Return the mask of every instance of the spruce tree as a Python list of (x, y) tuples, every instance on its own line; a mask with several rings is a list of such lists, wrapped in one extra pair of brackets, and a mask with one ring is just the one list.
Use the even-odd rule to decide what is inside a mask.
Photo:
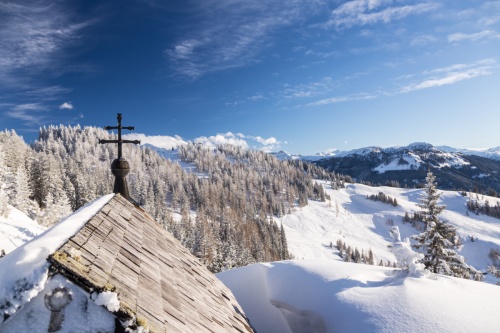
[(426, 224), (426, 230), (422, 233), (412, 238), (418, 242), (412, 246), (423, 250), (424, 254), (423, 265), (432, 272), (458, 277), (469, 278), (473, 275), (478, 274), (476, 270), (465, 263), (465, 259), (453, 250), (454, 245), (451, 241), (456, 237), (456, 229), (439, 218), (439, 214), (445, 209), (445, 205), (437, 205), (441, 194), (437, 192), (435, 176), (429, 170), (426, 179), (425, 190), (421, 196), (419, 205), (422, 209), (423, 222)]

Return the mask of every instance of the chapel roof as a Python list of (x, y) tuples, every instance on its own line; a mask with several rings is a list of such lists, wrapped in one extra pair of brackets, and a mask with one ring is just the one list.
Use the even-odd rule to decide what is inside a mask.
[(75, 234), (50, 256), (49, 260), (53, 268), (89, 291), (96, 290), (110, 290), (116, 292), (120, 301), (119, 318), (134, 317), (152, 332), (253, 332), (246, 317), (231, 291), (177, 240), (141, 208), (117, 194), (105, 205)]

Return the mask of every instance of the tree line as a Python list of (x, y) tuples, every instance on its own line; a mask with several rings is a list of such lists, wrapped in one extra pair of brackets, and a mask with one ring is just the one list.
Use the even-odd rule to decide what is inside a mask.
[[(178, 161), (166, 160), (153, 148), (124, 145), (123, 155), (129, 163), (131, 170), (128, 178), (130, 196), (207, 265), (214, 272), (255, 262), (289, 259), (285, 231), (272, 219), (289, 213), (297, 206), (306, 206), (309, 200), (327, 200), (323, 187), (314, 183), (313, 178), (324, 179), (343, 186), (344, 178), (302, 161), (281, 161), (266, 153), (225, 145), (212, 149), (191, 143), (180, 147), (177, 154), (181, 160), (196, 167), (194, 173), (184, 169)], [(96, 198), (112, 192), (114, 178), (110, 171), (110, 164), (116, 156), (116, 146), (98, 144), (99, 139), (116, 139), (116, 135), (95, 127), (65, 126), (41, 127), (38, 140), (29, 146), (13, 131), (0, 131), (0, 168), (1, 173), (0, 210), (8, 203), (19, 209), (43, 225), (49, 226)]]

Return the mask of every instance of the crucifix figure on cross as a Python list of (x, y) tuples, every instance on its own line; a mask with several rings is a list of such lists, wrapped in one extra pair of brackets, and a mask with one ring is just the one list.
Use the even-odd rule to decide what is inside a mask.
[(115, 177), (114, 188), (114, 193), (120, 193), (124, 197), (129, 200), (130, 200), (127, 183), (125, 178), (129, 171), (130, 170), (128, 162), (122, 157), (122, 144), (127, 143), (140, 144), (140, 140), (122, 140), (122, 129), (130, 130), (134, 130), (134, 126), (122, 126), (121, 122), (122, 118), (122, 113), (117, 114), (118, 126), (105, 126), (104, 129), (109, 130), (118, 129), (118, 140), (109, 140), (99, 139), (99, 144), (113, 143), (117, 143), (118, 147), (118, 158), (112, 162), (111, 167), (112, 172)]

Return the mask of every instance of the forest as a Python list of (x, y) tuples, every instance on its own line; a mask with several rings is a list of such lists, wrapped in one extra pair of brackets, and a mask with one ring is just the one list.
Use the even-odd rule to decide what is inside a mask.
[[(123, 156), (129, 163), (131, 171), (127, 177), (129, 191), (132, 198), (178, 239), (212, 271), (216, 272), (257, 262), (289, 259), (285, 231), (274, 222), (273, 217), (284, 215), (308, 204), (308, 200), (329, 200), (321, 185), (316, 184), (312, 179), (324, 179), (332, 182), (336, 188), (343, 187), (345, 178), (316, 166), (300, 161), (281, 161), (267, 153), (222, 144), (214, 149), (190, 143), (175, 151), (183, 162), (197, 167), (185, 170), (179, 162), (165, 159), (154, 148), (123, 145)], [(22, 211), (40, 224), (48, 227), (94, 199), (112, 192), (114, 179), (109, 167), (117, 154), (115, 145), (102, 145), (98, 143), (99, 139), (116, 139), (116, 135), (95, 127), (65, 126), (41, 127), (38, 140), (29, 146), (15, 131), (0, 131), (0, 169), (1, 173), (0, 212), (6, 214), (7, 203)]]

